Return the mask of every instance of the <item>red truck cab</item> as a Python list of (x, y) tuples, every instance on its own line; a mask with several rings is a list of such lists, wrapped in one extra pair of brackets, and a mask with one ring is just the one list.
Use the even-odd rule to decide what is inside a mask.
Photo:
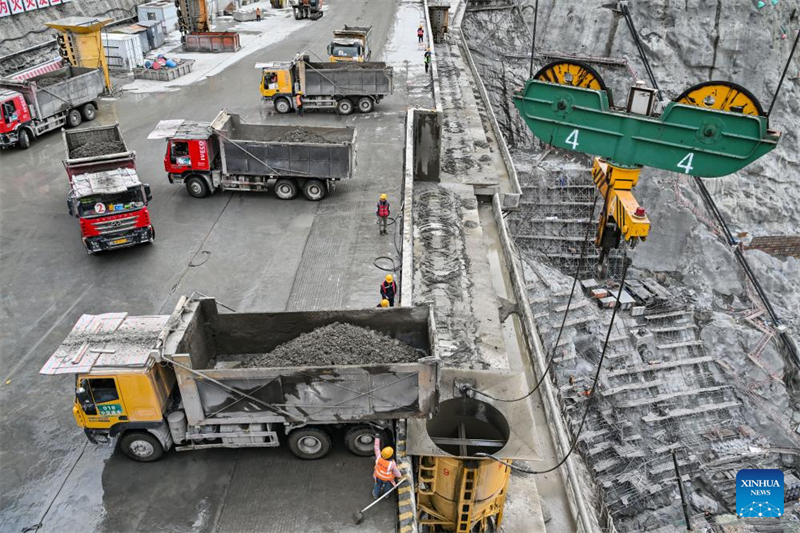
[(72, 186), (68, 198), (68, 208), (71, 215), (79, 219), (82, 239), (88, 253), (92, 254), (97, 252), (153, 242), (155, 235), (147, 206), (152, 197), (149, 185), (140, 182), (134, 169), (127, 168), (119, 168), (111, 170), (75, 175), (71, 181)]
[(208, 125), (186, 121), (174, 133), (173, 137), (168, 138), (167, 149), (164, 158), (164, 167), (167, 173), (170, 183), (184, 183), (192, 196), (200, 198), (208, 195), (215, 189), (211, 175), (213, 164), (218, 154), (216, 143), (212, 141)]
[[(7, 147), (16, 145), (19, 140), (20, 133), (24, 130), (23, 126), (29, 123), (32, 119), (29, 107), (20, 93), (8, 90), (0, 90), (0, 146)], [(29, 135), (27, 132), (23, 135)]]

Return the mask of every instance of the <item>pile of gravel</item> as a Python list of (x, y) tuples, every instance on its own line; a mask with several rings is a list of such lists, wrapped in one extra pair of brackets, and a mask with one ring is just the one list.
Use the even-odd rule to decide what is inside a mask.
[(125, 144), (119, 141), (99, 141), (95, 142), (88, 142), (71, 150), (70, 154), (71, 158), (83, 158), (93, 156), (99, 156), (117, 153), (125, 151)]
[(276, 347), (273, 351), (265, 354), (244, 354), (240, 368), (296, 366), (365, 365), (371, 364), (415, 362), (425, 354), (411, 346), (368, 328), (337, 322), (311, 331)]
[(323, 137), (305, 128), (296, 128), (286, 133), (275, 139), (275, 142), (290, 142), (313, 143), (329, 144), (329, 141)]
[(45, 88), (62, 82), (68, 79), (62, 76), (51, 76), (53, 77), (48, 77), (40, 79), (41, 80), (36, 80), (37, 87), (41, 88)]

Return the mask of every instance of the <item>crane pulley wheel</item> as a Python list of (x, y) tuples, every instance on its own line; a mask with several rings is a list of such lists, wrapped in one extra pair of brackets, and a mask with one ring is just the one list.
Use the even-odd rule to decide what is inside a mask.
[(606, 85), (598, 73), (589, 65), (579, 61), (567, 60), (559, 60), (550, 63), (541, 68), (534, 76), (534, 79), (550, 83), (562, 85), (567, 85), (589, 89), (598, 90), (606, 90)]
[(753, 115), (765, 116), (766, 115), (761, 105), (751, 92), (738, 84), (726, 81), (709, 81), (692, 86), (675, 99), (677, 103), (701, 107), (709, 109)]

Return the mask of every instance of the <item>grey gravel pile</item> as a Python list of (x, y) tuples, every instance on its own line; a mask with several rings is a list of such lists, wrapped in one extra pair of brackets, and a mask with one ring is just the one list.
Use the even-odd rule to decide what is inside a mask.
[(320, 143), (329, 144), (329, 141), (323, 137), (311, 131), (304, 128), (296, 128), (275, 139), (276, 142), (295, 142)]
[(311, 331), (276, 347), (273, 351), (265, 354), (247, 354), (243, 356), (240, 368), (299, 366), (358, 365), (388, 363), (405, 363), (417, 361), (423, 354), (411, 346), (370, 329), (338, 322)]
[(118, 141), (101, 141), (97, 142), (88, 142), (71, 150), (71, 158), (81, 158), (93, 156), (101, 156), (125, 151), (125, 147), (123, 143)]
[(51, 77), (43, 78), (36, 81), (37, 87), (42, 88), (48, 87), (62, 82), (66, 80), (66, 78), (59, 76), (55, 76)]

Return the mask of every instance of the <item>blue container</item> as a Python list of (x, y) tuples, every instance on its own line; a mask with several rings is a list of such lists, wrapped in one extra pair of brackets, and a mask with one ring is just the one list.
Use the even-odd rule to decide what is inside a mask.
[(171, 68), (173, 68), (177, 66), (177, 65), (176, 61), (169, 59), (166, 62), (166, 67)]

